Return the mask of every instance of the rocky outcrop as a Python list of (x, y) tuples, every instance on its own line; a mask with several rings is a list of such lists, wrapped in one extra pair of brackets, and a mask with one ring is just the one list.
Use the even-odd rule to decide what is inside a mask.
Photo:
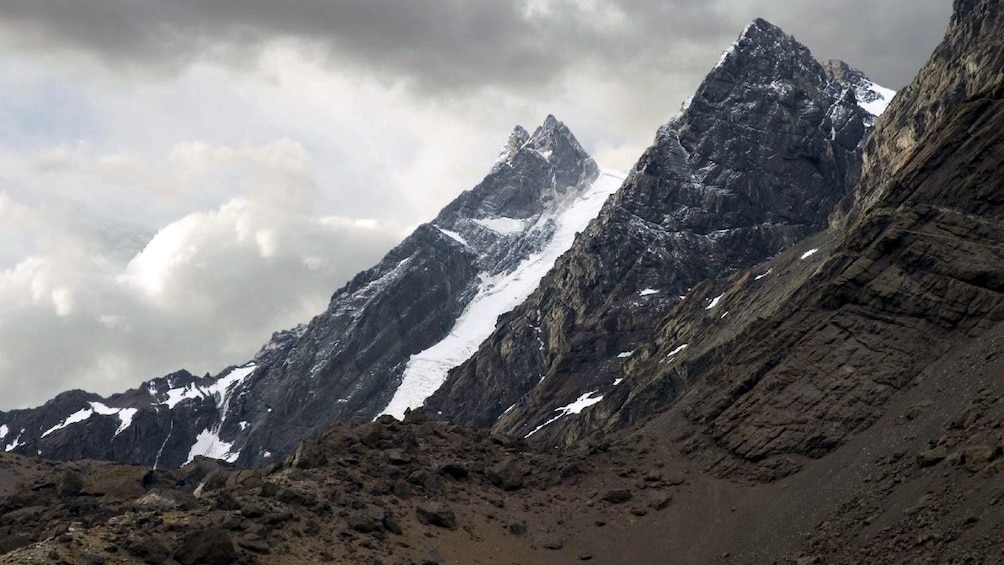
[[(947, 38), (908, 90), (912, 95), (894, 99), (889, 111), (894, 118), (878, 120), (876, 140), (869, 142), (865, 161), (871, 168), (853, 192), (858, 211), (843, 219), (847, 227), (822, 234), (800, 248), (727, 281), (702, 285), (694, 298), (722, 295), (712, 317), (701, 302), (690, 298), (672, 312), (623, 376), (626, 384), (567, 427), (566, 438), (580, 437), (598, 429), (611, 430), (670, 409), (694, 426), (686, 450), (717, 475), (776, 479), (800, 469), (806, 459), (822, 457), (881, 419), (887, 406), (920, 380), (928, 366), (1004, 321), (1004, 237), (1004, 183), (997, 173), (1004, 156), (1004, 75), (998, 72), (995, 80), (983, 71), (957, 72), (971, 60), (1004, 62), (1004, 22), (995, 2), (959, 2)], [(897, 116), (925, 116), (921, 142), (903, 144)], [(926, 375), (943, 381), (946, 394), (957, 380), (965, 380), (966, 367), (958, 367), (959, 376)], [(939, 101), (937, 112), (928, 112), (930, 96), (940, 93), (964, 93)], [(885, 159), (889, 164), (883, 176), (875, 164)], [(979, 88), (971, 81), (973, 75), (985, 77)], [(925, 453), (926, 465), (938, 462), (934, 455)]]
[(896, 105), (883, 115), (883, 125), (869, 143), (863, 165), (863, 178), (859, 188), (848, 195), (834, 218), (834, 225), (843, 227), (896, 189), (892, 174), (901, 168), (933, 129), (948, 119), (952, 111), (964, 100), (986, 95), (998, 87), (1003, 70), (998, 48), (988, 34), (999, 27), (1002, 16), (999, 3), (979, 0), (956, 0), (951, 21), (945, 38), (911, 84), (898, 93)]
[(763, 19), (750, 24), (677, 117), (660, 129), (654, 145), (645, 152), (619, 191), (526, 303), (507, 315), (474, 357), (452, 372), (448, 381), (427, 403), (429, 410), (454, 421), (547, 441), (553, 438), (548, 424), (615, 389), (623, 367), (670, 310), (700, 281), (727, 275), (772, 256), (825, 226), (827, 217), (858, 176), (860, 148), (873, 118), (859, 106), (855, 92), (863, 90), (863, 75), (846, 72), (840, 78), (816, 61), (805, 47)]

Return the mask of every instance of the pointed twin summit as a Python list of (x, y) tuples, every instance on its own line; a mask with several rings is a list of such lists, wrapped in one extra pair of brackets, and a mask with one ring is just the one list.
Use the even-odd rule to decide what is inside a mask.
[(8, 450), (64, 459), (97, 458), (164, 467), (180, 466), (202, 454), (251, 467), (284, 455), (337, 420), (364, 421), (386, 413), (400, 418), (407, 409), (424, 405), (439, 417), (544, 441), (556, 440), (571, 417), (617, 389), (623, 367), (686, 292), (702, 280), (724, 276), (771, 256), (819, 229), (860, 172), (861, 148), (886, 97), (892, 95), (843, 63), (819, 64), (804, 46), (764, 20), (755, 20), (724, 55), (680, 114), (658, 130), (655, 141), (627, 176), (598, 168), (565, 125), (550, 115), (532, 134), (517, 126), (485, 179), (444, 208), (432, 222), (420, 226), (376, 265), (335, 292), (327, 309), (304, 326), (276, 333), (254, 360), (201, 380), (183, 370), (106, 399), (78, 391), (62, 394), (42, 407), (0, 414), (0, 438)]

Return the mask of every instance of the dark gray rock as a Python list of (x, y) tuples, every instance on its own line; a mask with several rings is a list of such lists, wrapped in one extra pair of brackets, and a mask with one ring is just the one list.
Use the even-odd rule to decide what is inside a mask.
[[(862, 142), (866, 139), (872, 117), (857, 105), (853, 85), (830, 76), (805, 47), (769, 23), (759, 19), (749, 26), (731, 51), (705, 79), (685, 110), (658, 131), (655, 141), (630, 172), (623, 186), (524, 304), (509, 313), (475, 355), (451, 373), (447, 382), (426, 403), (427, 409), (455, 422), (492, 429), (545, 444), (559, 441), (571, 417), (559, 418), (558, 410), (589, 393), (628, 395), (629, 386), (612, 387), (627, 363), (620, 354), (640, 349), (674, 306), (701, 280), (723, 277), (772, 256), (827, 225), (827, 217), (858, 177)], [(671, 386), (663, 393), (671, 398), (678, 390)]]
[(917, 454), (916, 460), (918, 465), (922, 467), (932, 466), (944, 460), (948, 454), (946, 448), (942, 447), (938, 447), (930, 450), (927, 450)]
[(184, 536), (172, 557), (183, 565), (227, 565), (237, 562), (239, 558), (239, 554), (228, 531), (224, 529), (211, 528), (192, 532)]
[(608, 491), (602, 496), (602, 500), (614, 504), (620, 504), (632, 500), (633, 496), (630, 490), (624, 489), (613, 489)]
[(525, 521), (519, 521), (517, 522), (512, 522), (508, 525), (506, 529), (511, 535), (518, 536), (522, 536), (526, 534), (528, 530), (527, 525)]
[(493, 485), (508, 491), (517, 490), (523, 487), (524, 479), (527, 474), (526, 468), (518, 461), (513, 458), (509, 458), (489, 467), (485, 471), (485, 475)]
[(171, 554), (170, 550), (159, 540), (153, 536), (145, 535), (129, 538), (121, 544), (123, 549), (132, 556), (137, 558), (146, 563), (159, 564), (167, 560)]
[(541, 537), (539, 541), (540, 546), (545, 549), (552, 550), (561, 550), (564, 546), (563, 541), (559, 537), (552, 535), (546, 535)]
[(457, 525), (455, 513), (447, 506), (443, 504), (434, 502), (420, 505), (416, 508), (416, 516), (421, 523), (449, 529), (455, 529)]

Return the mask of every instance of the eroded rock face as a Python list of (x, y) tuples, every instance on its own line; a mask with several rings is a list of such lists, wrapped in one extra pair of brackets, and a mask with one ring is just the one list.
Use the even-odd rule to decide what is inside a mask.
[(427, 402), (427, 408), (447, 419), (546, 441), (554, 439), (547, 423), (567, 412), (586, 393), (609, 394), (631, 352), (640, 347), (674, 305), (699, 281), (727, 275), (773, 255), (826, 225), (827, 216), (857, 178), (860, 149), (872, 117), (856, 104), (855, 85), (830, 73), (798, 42), (764, 20), (754, 21), (706, 79), (682, 113), (664, 126), (615, 196), (527, 302), (507, 316), (474, 357), (451, 373), (449, 381)]
[(980, 0), (956, 0), (951, 21), (944, 41), (939, 45), (913, 82), (897, 94), (897, 103), (883, 114), (881, 128), (869, 142), (863, 165), (863, 177), (859, 188), (850, 194), (834, 218), (834, 226), (845, 225), (896, 190), (892, 174), (902, 167), (931, 130), (948, 119), (956, 107), (965, 100), (993, 94), (1000, 86), (1002, 67), (996, 36), (1003, 16), (999, 2)]
[[(668, 316), (624, 376), (627, 387), (617, 391), (566, 429), (566, 439), (622, 426), (670, 408), (696, 429), (684, 449), (717, 475), (774, 479), (797, 471), (806, 459), (825, 456), (882, 417), (884, 408), (913, 384), (918, 375), (955, 347), (983, 334), (1004, 320), (1004, 265), (999, 252), (1004, 242), (1004, 181), (997, 172), (1004, 157), (1004, 78), (999, 69), (1004, 57), (1004, 22), (997, 2), (960, 2), (946, 39), (907, 91), (910, 95), (896, 98), (868, 145), (865, 161), (874, 164), (853, 194), (856, 211), (839, 221), (847, 226), (815, 237), (811, 244), (740, 275), (697, 288), (701, 296), (723, 295), (716, 311), (734, 313), (726, 318), (709, 316), (702, 304), (685, 301)], [(900, 117), (917, 115), (923, 124), (922, 142), (903, 144)], [(935, 465), (947, 455), (932, 449), (917, 457), (923, 465)], [(941, 375), (946, 391), (965, 378), (965, 367), (956, 375)], [(963, 70), (973, 60), (998, 68), (996, 74), (977, 68)], [(883, 173), (874, 163), (887, 162)], [(673, 353), (684, 342), (687, 349)], [(937, 97), (936, 111), (929, 104)]]

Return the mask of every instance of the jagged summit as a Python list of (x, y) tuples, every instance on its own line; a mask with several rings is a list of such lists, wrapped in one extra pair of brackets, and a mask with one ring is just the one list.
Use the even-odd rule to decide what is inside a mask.
[(559, 197), (568, 193), (571, 188), (584, 186), (596, 179), (599, 174), (599, 167), (583, 148), (567, 126), (549, 114), (542, 124), (535, 129), (531, 136), (523, 126), (516, 126), (508, 138), (497, 160), (484, 180), (445, 207), (432, 223), (453, 230), (456, 223), (503, 216), (509, 218), (528, 219), (539, 214)]
[(778, 45), (793, 38), (778, 26), (758, 16), (749, 24), (745, 28), (740, 36), (740, 40), (747, 40), (751, 42), (766, 45)]
[(515, 156), (526, 144), (529, 140), (529, 134), (523, 126), (517, 125), (510, 134), (506, 142), (500, 151), (496, 162), (496, 166), (505, 164), (510, 166), (512, 160)]
[[(531, 158), (541, 158), (549, 162), (555, 161), (554, 165), (560, 169), (574, 164), (579, 161), (591, 161), (588, 155), (567, 126), (549, 113), (542, 124), (535, 129), (532, 135), (520, 124), (515, 127), (501, 150), (493, 168), (493, 173), (503, 167), (512, 167), (518, 157)], [(568, 177), (562, 180), (567, 184), (575, 184), (583, 178)], [(592, 174), (593, 170), (587, 167), (585, 174)]]
[(717, 80), (727, 78), (762, 78), (771, 80), (792, 78), (796, 66), (791, 65), (789, 61), (815, 62), (808, 48), (777, 26), (761, 18), (757, 18), (747, 26), (737, 40), (724, 51), (718, 63), (708, 76), (708, 80)]

